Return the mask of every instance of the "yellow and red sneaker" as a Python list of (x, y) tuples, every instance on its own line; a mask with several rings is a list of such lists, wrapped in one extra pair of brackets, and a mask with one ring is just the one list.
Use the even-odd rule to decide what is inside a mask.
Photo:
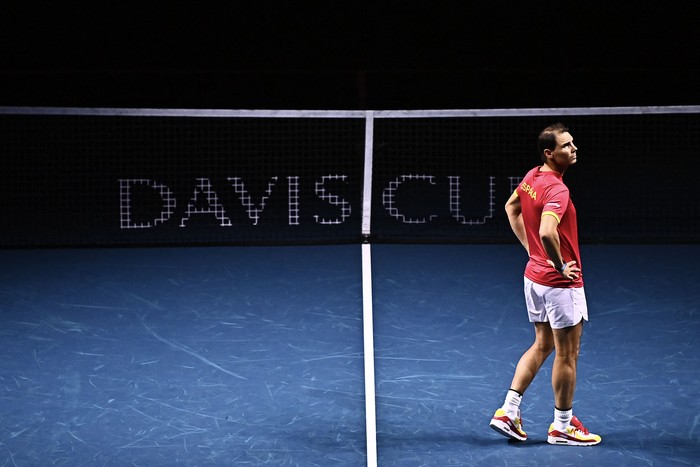
[(503, 408), (499, 408), (495, 413), (489, 425), (492, 429), (509, 438), (519, 441), (524, 441), (527, 439), (527, 435), (523, 429), (521, 416), (519, 410), (516, 418), (512, 419), (508, 416)]
[(589, 432), (578, 419), (578, 418), (574, 416), (565, 431), (559, 431), (554, 429), (554, 424), (550, 425), (547, 442), (550, 444), (561, 445), (586, 446), (591, 446), (596, 445), (601, 442), (601, 436)]

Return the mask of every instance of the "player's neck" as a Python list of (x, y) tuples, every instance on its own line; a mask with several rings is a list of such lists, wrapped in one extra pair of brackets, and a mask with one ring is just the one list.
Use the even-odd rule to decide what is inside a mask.
[(565, 167), (559, 167), (547, 161), (540, 167), (540, 171), (545, 172), (556, 172), (563, 176), (564, 173), (566, 169)]

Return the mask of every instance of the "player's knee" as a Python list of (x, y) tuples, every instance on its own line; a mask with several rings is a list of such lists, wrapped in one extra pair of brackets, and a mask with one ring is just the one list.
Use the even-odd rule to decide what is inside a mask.
[(554, 349), (554, 343), (553, 341), (545, 340), (538, 340), (535, 342), (535, 346), (537, 350), (537, 351), (547, 355), (551, 354)]
[(578, 359), (579, 351), (578, 347), (574, 348), (565, 348), (567, 349), (557, 348), (555, 353), (556, 358), (567, 364), (575, 365)]

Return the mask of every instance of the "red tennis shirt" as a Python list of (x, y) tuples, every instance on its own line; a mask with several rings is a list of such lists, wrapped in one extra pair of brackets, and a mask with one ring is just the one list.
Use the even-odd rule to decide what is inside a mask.
[(570, 198), (569, 191), (562, 179), (562, 174), (552, 171), (541, 171), (539, 166), (529, 171), (525, 176), (516, 190), (521, 202), (522, 214), (528, 241), (530, 258), (526, 266), (524, 275), (534, 282), (545, 286), (565, 288), (576, 288), (584, 286), (581, 272), (578, 278), (572, 281), (562, 277), (555, 268), (547, 263), (548, 256), (541, 242), (539, 234), (541, 216), (550, 215), (556, 218), (558, 222), (558, 231), (560, 239), (560, 251), (565, 262), (576, 261), (576, 266), (581, 269), (576, 212), (574, 205)]

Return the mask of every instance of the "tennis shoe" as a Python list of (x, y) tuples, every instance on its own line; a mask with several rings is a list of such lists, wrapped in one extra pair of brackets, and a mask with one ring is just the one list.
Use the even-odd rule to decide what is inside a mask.
[(554, 424), (550, 425), (547, 440), (549, 444), (560, 445), (585, 446), (591, 446), (596, 445), (601, 442), (601, 438), (599, 435), (591, 433), (587, 430), (575, 415), (571, 421), (569, 426), (562, 432), (554, 429)]
[(521, 416), (519, 410), (516, 418), (512, 419), (508, 416), (503, 408), (499, 408), (495, 413), (489, 425), (492, 429), (509, 438), (519, 441), (524, 441), (527, 439), (527, 435), (523, 429)]

